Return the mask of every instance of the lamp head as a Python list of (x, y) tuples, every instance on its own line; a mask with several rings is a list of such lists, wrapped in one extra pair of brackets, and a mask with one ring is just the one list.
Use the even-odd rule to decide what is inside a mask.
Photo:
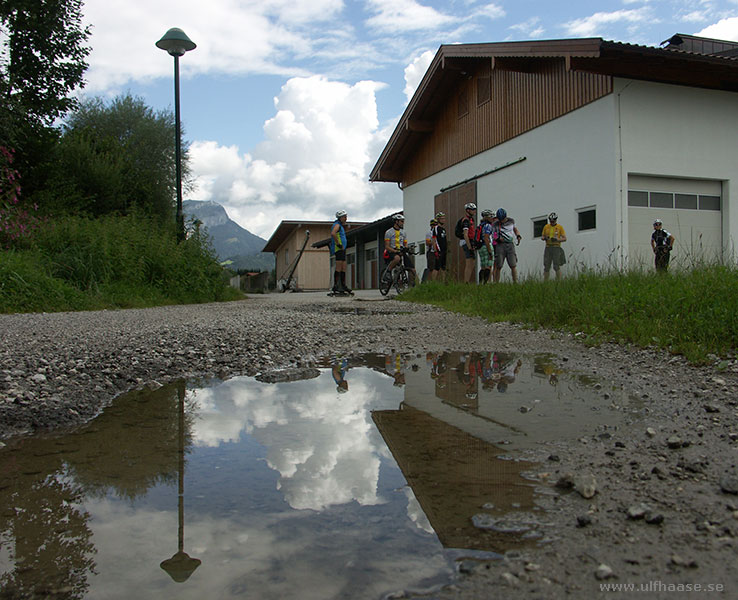
[(186, 52), (196, 49), (196, 44), (186, 35), (182, 29), (176, 28), (170, 28), (160, 40), (156, 42), (156, 46), (166, 51), (172, 56), (182, 56)]

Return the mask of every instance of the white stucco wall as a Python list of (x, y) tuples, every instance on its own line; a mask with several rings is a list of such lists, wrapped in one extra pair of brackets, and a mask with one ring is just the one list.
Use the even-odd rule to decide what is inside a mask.
[[(406, 188), (403, 193), (407, 235), (411, 241), (423, 240), (429, 219), (433, 216), (434, 197), (441, 189), (524, 156), (525, 161), (479, 179), (477, 183), (478, 210), (504, 208), (514, 220), (523, 238), (517, 252), (519, 261), (518, 270), (521, 277), (541, 276), (544, 244), (540, 239), (533, 239), (533, 220), (555, 210), (567, 234), (566, 253), (575, 257), (564, 269), (573, 270), (576, 262), (590, 266), (607, 259), (617, 244), (614, 224), (616, 220), (615, 204), (618, 178), (616, 166), (617, 146), (614, 96), (610, 95), (582, 108)], [(577, 233), (577, 209), (596, 205), (597, 215), (597, 229)], [(450, 243), (459, 241), (453, 235), (454, 223), (447, 223)], [(420, 274), (425, 266), (425, 258), (416, 257)], [(505, 266), (502, 279), (509, 279), (509, 269)]]
[[(735, 254), (738, 244), (738, 209), (732, 207), (731, 189), (737, 189), (738, 171), (738, 94), (727, 92), (628, 80), (616, 80), (614, 92), (621, 124), (622, 156), (622, 170), (619, 175), (623, 192), (621, 202), (627, 212), (627, 174), (651, 175), (662, 177), (720, 181), (722, 189), (722, 242), (727, 251), (726, 259)], [(628, 227), (622, 226), (624, 246), (629, 247)], [(627, 214), (623, 213), (623, 223), (627, 224)]]
[[(564, 247), (569, 261), (565, 273), (571, 275), (578, 265), (595, 266), (618, 265), (628, 253), (627, 173), (667, 177), (717, 180), (721, 182), (723, 201), (723, 244), (738, 255), (738, 208), (731, 210), (730, 188), (738, 189), (738, 94), (638, 81), (615, 79), (614, 93), (406, 188), (402, 193), (409, 241), (422, 241), (434, 209), (434, 196), (444, 188), (524, 156), (525, 161), (477, 180), (478, 210), (504, 208), (515, 220), (523, 238), (518, 250), (520, 276), (541, 276), (544, 242), (533, 238), (532, 220), (556, 210), (569, 238)], [(577, 232), (577, 209), (595, 205), (597, 212), (596, 230)], [(451, 244), (458, 241), (453, 235), (454, 223), (446, 223)], [(420, 274), (425, 267), (425, 258), (418, 256), (416, 262)], [(509, 270), (506, 265), (502, 277), (509, 279)]]

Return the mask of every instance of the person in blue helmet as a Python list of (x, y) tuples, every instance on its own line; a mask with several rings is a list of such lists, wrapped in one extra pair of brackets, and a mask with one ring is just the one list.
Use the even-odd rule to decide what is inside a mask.
[(347, 219), (347, 212), (343, 210), (336, 211), (336, 219), (333, 224), (331, 230), (331, 236), (329, 246), (331, 256), (335, 256), (334, 284), (332, 290), (335, 293), (350, 293), (351, 291), (346, 285), (346, 247), (347, 243), (345, 227)]
[(517, 258), (515, 246), (520, 244), (521, 236), (515, 224), (515, 220), (508, 216), (505, 208), (499, 208), (496, 212), (496, 216), (498, 227), (498, 243), (494, 246), (495, 262), (493, 274), (493, 278), (495, 283), (499, 282), (501, 271), (506, 260), (511, 270), (511, 274), (513, 282), (517, 282)]

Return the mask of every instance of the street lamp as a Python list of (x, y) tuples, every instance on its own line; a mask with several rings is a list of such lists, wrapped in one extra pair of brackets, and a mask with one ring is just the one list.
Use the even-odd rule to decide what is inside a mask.
[(179, 96), (179, 57), (197, 47), (180, 28), (170, 28), (160, 40), (156, 42), (156, 46), (168, 52), (174, 59), (174, 81), (175, 103), (175, 119), (176, 123), (175, 142), (176, 177), (177, 205), (176, 220), (178, 241), (183, 241), (185, 236), (184, 227), (184, 218), (182, 204), (181, 147), (180, 103)]

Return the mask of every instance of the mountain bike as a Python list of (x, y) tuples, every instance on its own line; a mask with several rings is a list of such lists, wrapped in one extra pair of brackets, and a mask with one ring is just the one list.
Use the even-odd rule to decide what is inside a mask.
[(380, 278), (379, 286), (379, 290), (382, 295), (386, 296), (393, 287), (394, 287), (398, 294), (415, 285), (415, 274), (405, 266), (405, 255), (415, 255), (414, 247), (400, 247), (401, 261), (389, 273), (389, 267), (385, 267)]

